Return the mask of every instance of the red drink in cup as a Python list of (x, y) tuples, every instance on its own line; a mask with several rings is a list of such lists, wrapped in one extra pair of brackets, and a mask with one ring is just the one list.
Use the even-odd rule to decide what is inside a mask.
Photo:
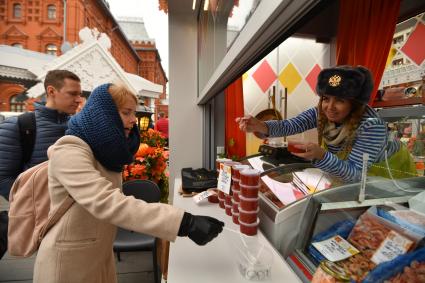
[(240, 209), (242, 209), (248, 211), (256, 211), (258, 207), (258, 202), (259, 198), (246, 198), (240, 195)]
[(259, 226), (259, 220), (257, 219), (258, 220), (254, 223), (244, 223), (240, 220), (239, 219), (240, 228), (240, 232), (244, 234), (249, 236), (253, 236), (257, 234), (258, 224)]
[(228, 205), (232, 205), (232, 196), (227, 194), (225, 194), (225, 204)]
[(239, 207), (240, 203), (238, 202), (233, 202), (232, 207), (232, 212), (235, 213), (239, 213)]
[(225, 204), (225, 213), (230, 216), (232, 216), (232, 205), (229, 205)]
[(240, 196), (239, 198), (240, 192), (238, 191), (234, 191), (232, 197), (233, 195), (233, 202), (240, 202)]
[(232, 217), (233, 223), (238, 224), (239, 224), (239, 213), (237, 213), (233, 211), (232, 212)]
[(289, 152), (296, 153), (303, 153), (307, 151), (303, 148), (300, 148), (294, 147), (299, 145), (301, 146), (306, 144), (302, 143), (304, 142), (293, 140), (295, 141), (288, 141), (288, 146), (287, 148)]
[(249, 165), (237, 164), (238, 165), (233, 165), (232, 168), (232, 178), (234, 178), (238, 180), (240, 179), (240, 171), (247, 169), (251, 168), (250, 167)]
[(259, 210), (259, 208), (258, 207), (256, 211), (247, 211), (240, 209), (239, 212), (239, 219), (241, 222), (249, 224), (256, 223)]
[(240, 195), (247, 198), (256, 198), (258, 197), (258, 193), (260, 188), (260, 185), (256, 186), (252, 186), (242, 185), (241, 183), (240, 188)]
[(217, 189), (209, 189), (209, 192), (210, 190), (213, 194), (208, 196), (208, 201), (211, 203), (219, 203), (218, 194)]
[(240, 184), (244, 185), (253, 186), (259, 185), (260, 181), (260, 171), (255, 169), (246, 169), (242, 171), (240, 171)]

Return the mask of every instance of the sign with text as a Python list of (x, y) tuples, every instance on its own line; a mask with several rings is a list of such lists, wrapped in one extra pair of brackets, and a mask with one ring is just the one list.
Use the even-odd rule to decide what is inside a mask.
[(320, 242), (315, 242), (311, 244), (328, 260), (333, 262), (342, 260), (350, 257), (360, 252), (347, 241), (340, 236), (336, 235), (328, 239)]
[(192, 197), (194, 201), (194, 202), (198, 204), (199, 203), (203, 200), (209, 197), (209, 196), (214, 194), (214, 192), (207, 190), (208, 191), (204, 191), (200, 193), (199, 193)]
[(223, 165), (225, 164), (220, 164), (220, 169), (218, 183), (218, 190), (219, 190), (227, 194), (230, 194), (231, 182), (231, 166)]
[(383, 262), (388, 261), (393, 259), (399, 255), (404, 254), (410, 249), (413, 244), (413, 242), (394, 231), (390, 231), (385, 240), (381, 244), (374, 254), (371, 259), (375, 264), (379, 264)]

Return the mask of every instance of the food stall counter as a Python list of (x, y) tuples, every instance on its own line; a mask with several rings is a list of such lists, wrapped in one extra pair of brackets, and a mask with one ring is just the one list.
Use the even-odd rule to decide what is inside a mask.
[[(199, 246), (186, 237), (178, 237), (175, 242), (170, 244), (168, 275), (167, 282), (174, 283), (197, 283), (201, 282), (205, 283), (228, 282), (236, 283), (241, 282), (253, 282), (243, 277), (239, 271), (237, 265), (237, 255), (232, 252), (231, 242), (235, 237), (239, 237), (238, 233), (232, 231), (239, 231), (239, 226), (232, 222), (232, 218), (225, 214), (224, 210), (219, 208), (218, 204), (210, 203), (205, 200), (199, 204), (195, 203), (192, 198), (184, 198), (180, 196), (178, 191), (181, 186), (181, 179), (176, 179), (174, 187), (173, 205), (182, 208), (191, 213), (197, 215), (206, 215), (214, 217), (224, 222), (226, 229), (216, 238), (205, 246)], [(264, 282), (301, 282), (298, 277), (278, 252), (277, 252), (259, 230), (257, 236), (259, 242), (263, 244), (272, 253), (271, 277)]]

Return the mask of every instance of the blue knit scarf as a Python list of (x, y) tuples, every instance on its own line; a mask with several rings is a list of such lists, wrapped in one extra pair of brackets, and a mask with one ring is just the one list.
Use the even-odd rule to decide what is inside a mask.
[(104, 84), (93, 90), (86, 104), (81, 111), (70, 119), (66, 135), (74, 135), (84, 140), (90, 147), (93, 152), (95, 157), (103, 166), (112, 171), (121, 172), (125, 164), (130, 164), (133, 160), (133, 156), (138, 149), (140, 142), (139, 130), (136, 124), (127, 139), (125, 135), (124, 126), (118, 111), (117, 107), (108, 91), (110, 84)]

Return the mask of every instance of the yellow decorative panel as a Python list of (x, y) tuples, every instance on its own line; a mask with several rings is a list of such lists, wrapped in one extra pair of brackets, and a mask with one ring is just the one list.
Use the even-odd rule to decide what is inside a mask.
[(288, 94), (291, 94), (296, 87), (298, 86), (302, 79), (302, 78), (292, 63), (289, 63), (282, 71), (279, 76), (279, 80), (282, 85), (288, 89)]
[(246, 136), (246, 156), (256, 154), (260, 151), (258, 151), (260, 145), (263, 144), (263, 140), (257, 138), (254, 134), (250, 133), (247, 133)]

